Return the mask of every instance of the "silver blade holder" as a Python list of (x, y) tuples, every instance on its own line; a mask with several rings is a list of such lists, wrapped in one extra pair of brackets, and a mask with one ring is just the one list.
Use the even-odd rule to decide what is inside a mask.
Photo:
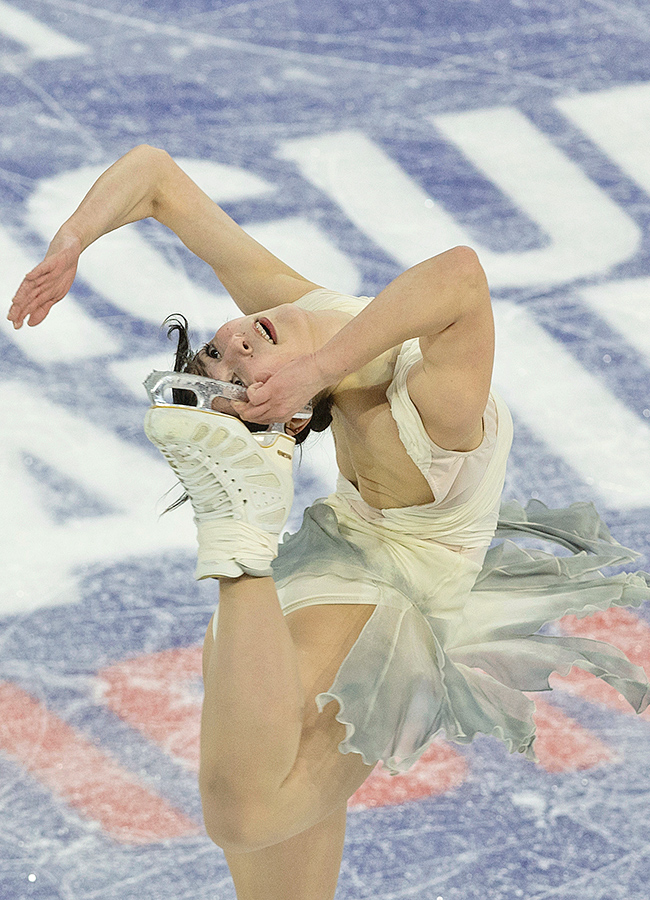
[[(153, 406), (170, 405), (183, 405), (174, 403), (172, 391), (176, 389), (189, 391), (196, 397), (196, 408), (212, 410), (212, 401), (217, 398), (247, 402), (247, 392), (244, 386), (192, 374), (169, 371), (154, 371), (149, 374), (143, 383), (151, 402)], [(312, 413), (312, 404), (310, 403), (297, 413), (292, 418), (303, 420), (310, 418)], [(275, 423), (269, 427), (269, 431), (275, 431), (284, 432), (284, 423)]]

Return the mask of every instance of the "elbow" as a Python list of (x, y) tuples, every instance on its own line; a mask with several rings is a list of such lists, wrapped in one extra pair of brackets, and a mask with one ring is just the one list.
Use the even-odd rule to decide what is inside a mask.
[(479, 272), (483, 273), (483, 269), (479, 260), (477, 253), (469, 246), (462, 245), (452, 248), (448, 253), (452, 258), (453, 264), (458, 270), (460, 274), (467, 275), (475, 275)]
[(468, 297), (480, 302), (489, 301), (489, 290), (486, 275), (476, 252), (468, 246), (458, 246), (449, 251), (455, 278), (458, 284), (462, 285), (463, 293)]
[(127, 155), (136, 165), (139, 168), (158, 179), (162, 176), (166, 169), (172, 161), (171, 157), (165, 150), (146, 144), (140, 144), (132, 149)]
[(145, 186), (149, 203), (149, 215), (158, 218), (163, 203), (165, 183), (170, 171), (174, 165), (172, 158), (165, 150), (146, 144), (141, 144), (132, 149), (129, 154), (132, 158), (136, 168), (141, 175), (142, 181)]
[(141, 157), (144, 159), (151, 159), (151, 160), (170, 156), (165, 150), (143, 143), (135, 147), (130, 151), (130, 155), (136, 155)]
[(471, 247), (464, 245), (459, 245), (430, 258), (421, 265), (430, 267), (431, 271), (443, 277), (455, 280), (472, 280), (485, 275), (477, 254)]

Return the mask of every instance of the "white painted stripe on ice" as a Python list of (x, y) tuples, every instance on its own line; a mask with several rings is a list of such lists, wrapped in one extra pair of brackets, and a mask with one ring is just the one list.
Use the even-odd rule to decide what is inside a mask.
[(14, 341), (23, 353), (39, 364), (70, 361), (117, 353), (121, 347), (111, 333), (96, 320), (87, 315), (71, 294), (55, 306), (44, 321), (33, 329), (25, 324), (18, 332), (6, 318), (11, 298), (25, 276), (39, 261), (25, 251), (23, 247), (0, 227), (0, 266), (4, 288), (0, 329), (4, 335)]
[(132, 228), (118, 230), (104, 237), (85, 251), (80, 261), (79, 274), (98, 293), (129, 315), (159, 325), (170, 313), (181, 312), (186, 316), (193, 328), (202, 332), (215, 331), (218, 324), (233, 313), (234, 307), (229, 297), (217, 294), (218, 287), (215, 279), (215, 293), (210, 292), (189, 278), (183, 270), (180, 253), (175, 266), (169, 261), (136, 230)]
[(583, 300), (633, 347), (644, 357), (650, 367), (650, 277), (624, 280), (586, 287), (580, 290), (580, 295)]
[(170, 343), (168, 353), (160, 353), (145, 357), (138, 357), (125, 360), (119, 360), (109, 363), (109, 368), (113, 375), (119, 380), (121, 384), (134, 398), (143, 403), (147, 403), (147, 396), (143, 383), (146, 376), (153, 371), (167, 371), (173, 369), (174, 345)]
[(52, 59), (82, 55), (90, 52), (90, 48), (63, 35), (41, 22), (32, 15), (16, 8), (13, 4), (0, 0), (0, 33), (26, 47), (35, 59)]
[(381, 148), (360, 132), (351, 130), (312, 136), (283, 142), (278, 153), (281, 158), (294, 161), (304, 177), (321, 190), (340, 207), (352, 222), (402, 265), (411, 266), (454, 244), (467, 243), (467, 234), (441, 206), (430, 199), (427, 193)]
[(587, 92), (556, 99), (555, 106), (605, 152), (623, 171), (634, 179), (650, 195), (650, 157), (649, 146), (650, 124), (650, 83), (646, 83), (623, 86), (595, 92)]
[[(25, 613), (39, 607), (65, 604), (76, 601), (76, 572), (90, 566), (175, 550), (193, 551), (195, 537), (190, 508), (171, 516), (158, 516), (165, 504), (164, 492), (174, 485), (175, 477), (162, 458), (120, 438), (44, 398), (37, 391), (16, 381), (0, 383), (0, 421), (12, 424), (4, 430), (0, 448), (0, 478), (6, 515), (0, 518), (0, 564), (3, 576), (0, 582), (0, 614)], [(106, 514), (55, 521), (48, 511), (39, 480), (30, 474), (30, 457), (36, 457), (84, 488), (91, 496), (101, 498), (111, 510)], [(14, 510), (29, 527), (17, 529)]]
[(318, 225), (303, 217), (293, 217), (247, 226), (247, 232), (275, 255), (308, 279), (333, 290), (355, 295), (360, 289), (361, 279), (359, 271), (348, 255), (338, 248)]
[(487, 177), (548, 235), (550, 243), (539, 249), (515, 253), (498, 253), (482, 248), (480, 254), (491, 284), (495, 287), (558, 283), (604, 272), (634, 255), (640, 245), (641, 233), (635, 222), (595, 183), (519, 110), (509, 107), (496, 107), (433, 117), (436, 127), (466, 155), (483, 174)]
[(303, 176), (328, 195), (347, 215), (351, 221), (403, 266), (410, 266), (456, 244), (471, 244), (479, 253), (493, 288), (559, 284), (578, 277), (602, 273), (636, 253), (642, 236), (638, 227), (615, 203), (518, 111), (506, 107), (437, 117), (431, 120), (452, 140), (551, 237), (550, 244), (534, 251), (497, 253), (480, 244), (436, 200), (428, 195), (385, 151), (357, 130), (333, 133), (283, 142), (278, 155), (295, 162)]
[(598, 379), (582, 368), (558, 342), (554, 341), (525, 308), (506, 302), (496, 302), (495, 309), (497, 336), (497, 352), (495, 370), (495, 385), (515, 414), (559, 456), (565, 459), (611, 507), (630, 509), (650, 506), (650, 428), (615, 397)]
[(176, 162), (196, 184), (217, 203), (223, 203), (261, 197), (274, 193), (278, 188), (254, 173), (234, 166), (203, 159), (174, 157)]

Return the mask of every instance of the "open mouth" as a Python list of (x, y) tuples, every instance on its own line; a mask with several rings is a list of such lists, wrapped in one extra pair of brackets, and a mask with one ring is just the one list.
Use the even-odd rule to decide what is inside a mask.
[(274, 327), (270, 320), (265, 317), (255, 320), (254, 327), (258, 334), (259, 334), (267, 340), (274, 344), (277, 343), (277, 335)]

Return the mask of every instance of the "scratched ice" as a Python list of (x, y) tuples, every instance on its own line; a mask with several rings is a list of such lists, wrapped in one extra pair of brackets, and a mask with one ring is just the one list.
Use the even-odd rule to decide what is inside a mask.
[[(459, 242), (478, 246), (493, 288), (501, 351), (495, 378), (515, 414), (516, 434), (505, 496), (537, 496), (552, 506), (593, 499), (620, 541), (641, 551), (640, 566), (650, 566), (650, 321), (648, 309), (650, 194), (650, 16), (643, 0), (455, 0), (435, 4), (411, 0), (372, 4), (356, 0), (220, 2), (216, 0), (0, 0), (0, 165), (2, 301), (45, 250), (47, 239), (103, 166), (140, 141), (167, 148), (253, 234), (306, 275), (341, 290), (372, 295), (408, 264)], [(37, 331), (17, 334), (0, 324), (0, 403), (2, 410), (0, 547), (0, 894), (4, 898), (235, 900), (223, 857), (202, 833), (192, 751), (182, 737), (197, 724), (196, 651), (215, 602), (213, 586), (192, 584), (192, 525), (188, 510), (157, 519), (172, 481), (141, 433), (144, 376), (169, 365), (169, 347), (158, 325), (169, 312), (186, 311), (199, 341), (235, 310), (209, 272), (163, 229), (146, 222), (96, 245), (84, 260), (72, 300)], [(486, 738), (465, 749), (442, 746), (407, 780), (374, 777), (352, 811), (337, 900), (417, 898), (460, 900), (647, 900), (649, 747), (648, 723), (618, 710), (616, 695), (595, 695), (575, 679), (553, 694), (542, 767), (532, 767)], [(294, 528), (301, 507), (333, 484), (332, 441), (320, 437), (298, 467)], [(607, 619), (599, 626), (649, 665), (647, 610), (632, 620)]]

